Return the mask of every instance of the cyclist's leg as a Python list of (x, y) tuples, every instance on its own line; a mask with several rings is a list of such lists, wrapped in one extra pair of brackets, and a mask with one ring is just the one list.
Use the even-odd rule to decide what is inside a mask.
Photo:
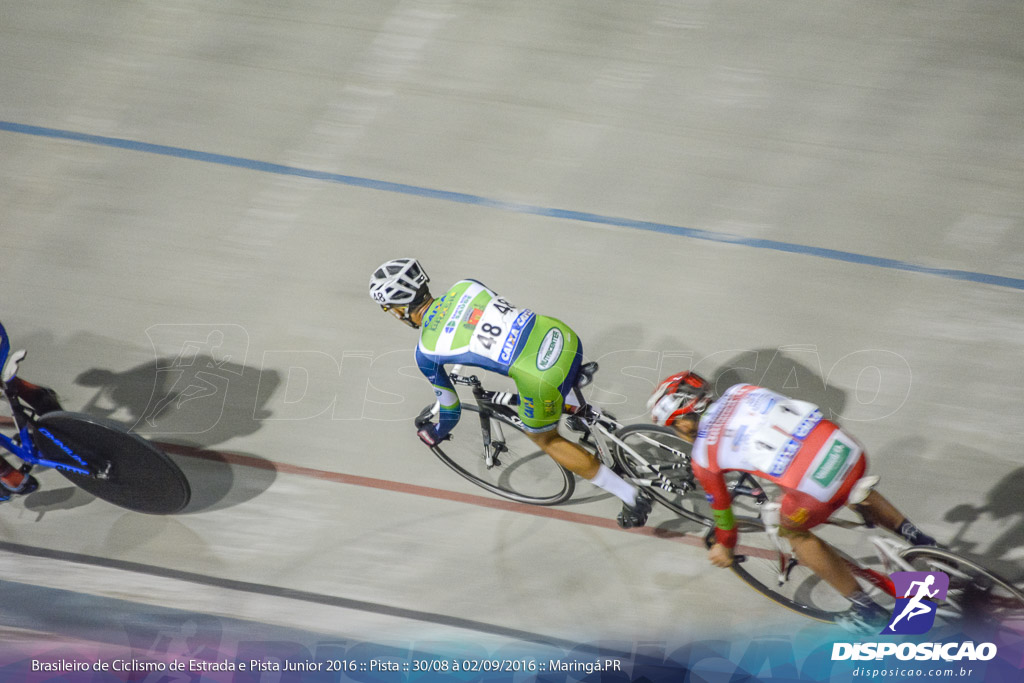
[(27, 403), (39, 415), (61, 410), (62, 409), (55, 391), (47, 387), (39, 386), (15, 376), (8, 383), (14, 390), (16, 395)]
[[(515, 382), (520, 396), (519, 415), (527, 432), (544, 451), (564, 467), (622, 500), (625, 507), (619, 516), (619, 524), (626, 527), (642, 526), (652, 505), (645, 497), (639, 496), (636, 487), (624, 480), (582, 447), (566, 440), (558, 434), (557, 429), (566, 396), (573, 388), (582, 357), (582, 348), (577, 335), (563, 323), (552, 318), (539, 316), (523, 350), (510, 369), (509, 375)], [(562, 340), (556, 349), (551, 342), (553, 336)]]
[(833, 549), (826, 543), (809, 531), (788, 531), (783, 533), (789, 542), (801, 564), (810, 569), (845, 597), (849, 597), (859, 590), (859, 586), (853, 575)]
[(557, 430), (564, 404), (563, 387), (574, 380), (582, 355), (580, 342), (576, 334), (561, 322), (551, 318), (538, 316), (535, 326), (522, 351), (509, 370), (509, 377), (515, 382), (519, 396), (518, 414), (528, 434), (541, 448), (565, 468), (590, 481), (598, 474), (600, 463), (596, 457), (581, 447), (561, 437)]
[(780, 533), (789, 540), (798, 559), (847, 598), (859, 590), (859, 585), (847, 565), (830, 546), (812, 533), (811, 529), (824, 522), (846, 503), (853, 487), (866, 470), (866, 458), (861, 455), (832, 497), (825, 502), (803, 491), (789, 489), (780, 501)]
[(843, 596), (851, 601), (851, 608), (836, 621), (845, 627), (855, 631), (865, 630), (876, 632), (888, 622), (888, 612), (876, 603), (863, 591), (847, 565), (832, 547), (809, 531), (814, 527), (824, 522), (847, 502), (851, 491), (866, 469), (866, 458), (861, 455), (832, 498), (827, 502), (821, 501), (802, 491), (790, 491), (782, 498), (780, 533), (788, 538), (799, 561), (813, 571)]
[(873, 488), (863, 501), (850, 507), (857, 511), (868, 521), (881, 526), (902, 537), (913, 545), (936, 545), (935, 539), (923, 532), (887, 499)]
[(541, 449), (565, 468), (586, 479), (591, 480), (597, 475), (600, 464), (596, 457), (577, 445), (565, 439), (557, 432), (557, 424), (544, 431), (530, 431), (526, 433)]

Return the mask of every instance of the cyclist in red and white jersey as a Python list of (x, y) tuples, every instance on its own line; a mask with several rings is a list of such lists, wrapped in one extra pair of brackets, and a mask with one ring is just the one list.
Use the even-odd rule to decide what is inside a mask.
[(748, 384), (732, 385), (716, 402), (706, 381), (694, 373), (680, 373), (663, 380), (647, 404), (656, 423), (674, 427), (680, 437), (694, 444), (691, 456), (694, 473), (707, 494), (716, 522), (716, 542), (709, 552), (709, 560), (718, 567), (731, 566), (737, 533), (724, 473), (731, 471), (744, 471), (778, 485), (784, 492), (780, 502), (779, 532), (788, 539), (798, 559), (851, 601), (851, 608), (838, 622), (854, 631), (886, 624), (890, 615), (863, 592), (847, 566), (829, 545), (810, 532), (844, 505), (853, 505), (867, 518), (917, 545), (934, 545), (936, 541), (922, 532), (872, 487), (879, 479), (864, 477), (868, 463), (861, 445), (832, 421), (825, 419), (816, 405), (783, 396), (768, 389)]

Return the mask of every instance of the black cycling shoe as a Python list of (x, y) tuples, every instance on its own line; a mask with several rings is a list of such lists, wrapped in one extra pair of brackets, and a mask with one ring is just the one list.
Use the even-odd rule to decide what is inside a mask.
[(617, 522), (620, 527), (624, 529), (638, 528), (644, 526), (652, 509), (652, 503), (646, 492), (638, 491), (636, 503), (632, 508), (624, 503), (622, 509), (617, 517)]
[(937, 546), (938, 544), (934, 538), (924, 533), (911, 522), (908, 520), (903, 522), (898, 531), (899, 535), (912, 545), (917, 546)]

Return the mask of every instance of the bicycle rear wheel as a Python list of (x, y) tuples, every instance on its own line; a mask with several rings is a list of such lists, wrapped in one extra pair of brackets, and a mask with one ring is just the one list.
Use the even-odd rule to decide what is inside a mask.
[[(781, 544), (784, 550), (780, 551), (761, 520), (737, 517), (737, 528), (740, 533), (739, 544), (734, 552), (741, 559), (733, 563), (731, 569), (738, 577), (763, 595), (783, 606), (807, 617), (826, 622), (833, 622), (838, 614), (847, 610), (851, 603), (810, 569), (798, 561), (783, 538)], [(874, 587), (861, 580), (862, 587), (875, 601), (891, 606), (891, 600), (885, 597)], [(859, 562), (833, 546), (834, 550), (848, 563), (861, 567)]]
[(58, 411), (40, 416), (34, 423), (35, 441), (38, 448), (50, 460), (88, 469), (94, 474), (84, 475), (57, 468), (60, 473), (80, 488), (105, 501), (133, 511), (151, 514), (170, 514), (181, 511), (190, 501), (191, 491), (186, 477), (169, 457), (140, 436), (126, 431), (124, 427), (114, 422), (78, 413)]
[[(479, 419), (481, 428), (490, 430), (492, 444), (498, 446), (499, 452), (491, 465), (487, 464), (484, 454), (484, 444), (481, 438), (454, 436), (431, 449), (438, 458), (462, 477), (495, 494), (522, 503), (548, 506), (563, 503), (572, 496), (575, 486), (574, 475), (562, 467), (536, 445), (512, 419), (497, 413), (489, 412), (485, 414), (476, 406), (463, 405), (462, 410)], [(473, 419), (464, 414), (463, 421)]]
[(613, 456), (617, 464), (629, 478), (651, 494), (659, 502), (677, 514), (701, 523), (708, 523), (711, 519), (710, 508), (699, 490), (692, 493), (698, 486), (694, 478), (689, 455), (691, 444), (680, 438), (672, 428), (655, 425), (636, 424), (624, 427), (614, 434), (626, 445), (614, 444)]
[(1016, 631), (1024, 631), (1024, 594), (1009, 581), (973, 561), (962, 557), (951, 551), (941, 548), (926, 546), (906, 547), (899, 556), (913, 566), (916, 571), (937, 571), (945, 573), (949, 578), (949, 587), (946, 600), (939, 605), (939, 615), (943, 613), (944, 606), (966, 619), (994, 623), (1011, 628)]

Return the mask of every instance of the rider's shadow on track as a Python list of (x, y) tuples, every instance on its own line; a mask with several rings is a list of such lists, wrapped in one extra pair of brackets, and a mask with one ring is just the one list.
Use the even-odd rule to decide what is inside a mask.
[[(846, 402), (846, 394), (837, 388), (828, 386), (814, 347), (789, 346), (772, 349), (764, 349), (744, 351), (726, 360), (709, 379), (718, 395), (735, 384), (746, 383), (764, 387), (791, 398), (816, 404), (827, 418), (835, 419), (842, 415)], [(815, 368), (801, 362), (818, 362), (819, 367)], [(799, 356), (801, 361), (795, 359)]]
[[(1019, 468), (1006, 476), (988, 492), (982, 505), (960, 504), (948, 510), (944, 517), (946, 521), (961, 525), (955, 535), (947, 545), (953, 550), (969, 557), (973, 556), (1016, 583), (1024, 582), (1024, 569), (1021, 562), (1010, 557), (1011, 553), (1024, 545), (1024, 468)], [(971, 536), (972, 526), (984, 518), (1001, 522), (1007, 528), (987, 544), (984, 551), (978, 551), (979, 543), (965, 539)]]
[(184, 364), (181, 358), (161, 358), (120, 373), (98, 368), (84, 371), (73, 382), (96, 390), (92, 398), (81, 408), (82, 412), (120, 421), (167, 452), (186, 475), (192, 488), (192, 499), (183, 514), (233, 506), (257, 496), (268, 488), (276, 477), (276, 470), (270, 462), (251, 454), (219, 452), (213, 447), (230, 439), (254, 433), (271, 413), (264, 406), (280, 383), (278, 373), (217, 359), (209, 355), (195, 355)]

